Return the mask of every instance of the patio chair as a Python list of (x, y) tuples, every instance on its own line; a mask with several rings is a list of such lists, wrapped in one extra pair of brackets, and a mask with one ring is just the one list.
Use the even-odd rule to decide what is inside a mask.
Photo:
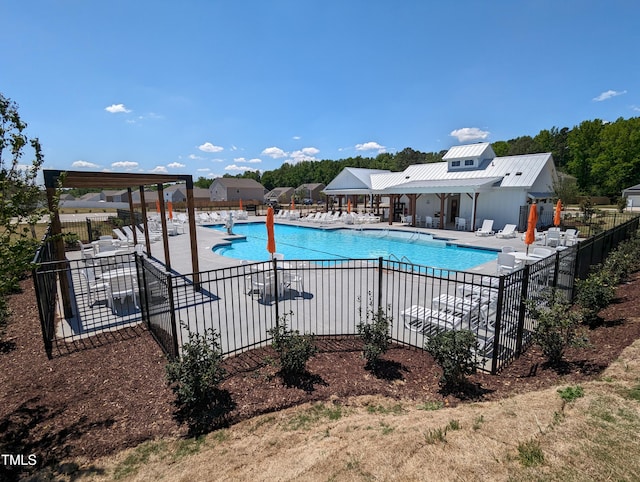
[(126, 235), (123, 231), (117, 228), (115, 228), (112, 230), (120, 242), (120, 244), (126, 246), (126, 245), (133, 246), (133, 240), (130, 241)]
[(409, 330), (427, 335), (431, 335), (443, 330), (454, 330), (462, 325), (463, 320), (461, 316), (457, 316), (452, 313), (433, 309), (418, 305), (413, 305), (400, 313), (403, 317), (405, 326)]
[(494, 221), (490, 219), (486, 219), (483, 221), (483, 225), (474, 233), (478, 236), (488, 236), (496, 234), (493, 230), (493, 225)]
[(273, 273), (266, 271), (258, 272), (251, 275), (251, 289), (250, 293), (252, 297), (256, 291), (259, 295), (259, 299), (265, 300), (266, 296), (273, 297), (277, 290), (278, 295), (283, 295), (283, 285), (281, 279), (278, 280), (278, 285), (276, 288), (276, 282)]
[(545, 241), (546, 239), (546, 245), (552, 247), (556, 247), (560, 245), (561, 243), (561, 233), (559, 230), (551, 229), (551, 228), (547, 231)]
[(517, 269), (517, 262), (515, 257), (513, 254), (500, 252), (497, 258), (497, 275), (507, 274), (511, 273)]
[(565, 233), (565, 240), (564, 242), (565, 246), (571, 246), (577, 243), (577, 240), (579, 231), (575, 229), (567, 229)]
[(139, 309), (137, 301), (136, 291), (138, 290), (136, 278), (134, 276), (126, 275), (118, 275), (110, 279), (109, 288), (108, 287), (109, 303), (113, 314), (120, 314), (116, 308), (116, 300), (119, 300), (121, 307), (125, 306), (124, 302), (131, 295), (135, 307)]
[(457, 230), (466, 230), (466, 219), (461, 217), (457, 217), (459, 218), (456, 218), (456, 226), (455, 226)]
[(89, 305), (91, 308), (97, 300), (97, 294), (102, 291), (107, 292), (109, 288), (109, 284), (110, 283), (98, 280), (97, 281), (94, 269), (90, 268), (86, 268), (82, 270), (81, 269), (80, 273), (85, 283), (87, 290)]
[(499, 230), (496, 234), (497, 239), (498, 238), (513, 238), (517, 236), (516, 225), (514, 224), (506, 224), (503, 229)]
[(434, 227), (433, 220), (434, 219), (430, 216), (425, 216), (425, 227), (432, 228)]

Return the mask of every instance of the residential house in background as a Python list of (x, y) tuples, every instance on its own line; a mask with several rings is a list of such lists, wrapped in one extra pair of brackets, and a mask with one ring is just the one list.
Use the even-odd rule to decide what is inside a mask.
[(323, 195), (322, 191), (326, 186), (322, 183), (309, 183), (300, 185), (295, 191), (297, 197), (299, 200), (303, 200), (307, 199), (316, 202), (323, 199)]
[(629, 208), (640, 207), (640, 184), (636, 185), (628, 188), (622, 191), (622, 196), (627, 199), (627, 207)]
[(264, 187), (259, 183), (253, 179), (239, 178), (228, 178), (222, 177), (214, 180), (209, 189), (210, 201), (227, 201), (252, 200), (261, 201), (264, 196)]
[(276, 202), (280, 204), (286, 204), (290, 203), (291, 199), (295, 194), (295, 189), (291, 187), (278, 187), (273, 189), (264, 195), (264, 199), (265, 203), (272, 203)]

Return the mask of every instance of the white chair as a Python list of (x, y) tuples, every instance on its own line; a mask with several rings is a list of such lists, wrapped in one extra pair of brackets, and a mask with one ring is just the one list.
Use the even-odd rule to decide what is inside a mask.
[(134, 304), (137, 309), (139, 309), (136, 293), (137, 289), (137, 282), (135, 276), (125, 275), (119, 275), (109, 279), (110, 280), (108, 292), (109, 298), (109, 303), (113, 314), (120, 314), (116, 308), (116, 301), (117, 299), (122, 307), (124, 303), (129, 296), (131, 296)]
[(538, 247), (535, 247), (530, 255), (531, 257), (544, 258), (548, 257), (554, 254), (554, 251), (550, 249)]
[(490, 219), (486, 219), (483, 221), (483, 225), (474, 233), (478, 236), (489, 236), (495, 234), (493, 230), (493, 225), (494, 221)]
[(571, 246), (577, 243), (578, 234), (578, 230), (574, 229), (567, 229), (565, 233), (565, 238), (564, 242), (565, 246)]
[(546, 236), (546, 245), (552, 247), (556, 247), (560, 245), (561, 243), (561, 233), (559, 230), (551, 229), (551, 228), (547, 231)]
[(502, 252), (504, 253), (508, 253), (516, 251), (514, 247), (512, 246), (503, 246), (501, 249)]
[(283, 274), (283, 290), (290, 290), (294, 289), (298, 294), (302, 294), (304, 291), (304, 285), (302, 276), (290, 271), (285, 271)]
[(425, 219), (425, 227), (432, 228), (434, 227), (433, 222), (433, 218), (430, 216), (426, 216)]
[(80, 271), (80, 273), (84, 280), (87, 290), (89, 305), (92, 306), (97, 301), (96, 297), (98, 292), (102, 291), (107, 292), (109, 289), (109, 283), (98, 280), (96, 278), (94, 269), (90, 268), (86, 268)]
[(456, 229), (459, 230), (466, 230), (466, 219), (461, 217), (457, 217), (459, 218), (456, 218)]
[[(259, 298), (263, 300), (268, 296), (273, 297), (277, 290), (278, 295), (282, 295), (283, 291), (283, 283), (279, 278), (277, 285), (273, 273), (269, 272), (259, 272), (253, 274), (251, 277), (251, 296), (256, 292), (259, 292)], [(283, 273), (279, 276), (283, 277)]]
[(517, 264), (515, 256), (509, 253), (499, 252), (497, 260), (497, 275), (507, 274), (511, 273), (516, 270)]
[(514, 224), (506, 224), (503, 229), (499, 230), (496, 234), (496, 237), (501, 238), (513, 238), (517, 236), (516, 225)]

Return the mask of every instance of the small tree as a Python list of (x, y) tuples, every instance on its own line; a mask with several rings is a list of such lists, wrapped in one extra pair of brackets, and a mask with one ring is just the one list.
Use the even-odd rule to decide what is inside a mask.
[(177, 417), (179, 421), (188, 423), (190, 432), (194, 434), (204, 433), (210, 429), (213, 423), (223, 415), (228, 408), (228, 401), (218, 387), (226, 373), (222, 365), (223, 359), (219, 336), (215, 330), (207, 329), (203, 335), (196, 333), (189, 332), (189, 341), (183, 345), (183, 352), (181, 357), (169, 363), (166, 367), (167, 379), (176, 397), (176, 404), (178, 408)]
[[(5, 321), (6, 309), (5, 295), (18, 290), (18, 282), (28, 270), (38, 242), (35, 238), (34, 224), (48, 211), (43, 206), (42, 192), (35, 181), (44, 160), (38, 139), (29, 139), (24, 132), (27, 126), (20, 118), (16, 104), (0, 94), (0, 258), (2, 262), (0, 269), (0, 333)], [(32, 160), (23, 159), (31, 149)]]
[(548, 294), (542, 301), (527, 300), (526, 304), (528, 312), (537, 322), (534, 331), (534, 342), (539, 345), (550, 364), (557, 365), (561, 362), (566, 348), (571, 346), (578, 347), (586, 345), (587, 338), (579, 329), (582, 319), (581, 315), (577, 310), (572, 310), (570, 304), (557, 292)]
[(441, 331), (429, 339), (425, 344), (425, 349), (435, 360), (439, 364), (443, 371), (440, 382), (443, 388), (453, 390), (461, 388), (466, 380), (466, 376), (475, 372), (474, 353), (478, 348), (477, 340), (474, 333), (469, 330), (455, 330), (451, 331)]
[(360, 315), (361, 321), (357, 326), (358, 332), (363, 341), (363, 357), (366, 361), (366, 368), (375, 371), (378, 367), (380, 361), (380, 357), (388, 350), (391, 342), (391, 338), (389, 332), (392, 322), (392, 320), (380, 306), (375, 312), (372, 306), (371, 300), (366, 311), (365, 320), (362, 319), (362, 308), (360, 308)]
[(585, 280), (577, 280), (576, 285), (577, 292), (576, 299), (577, 304), (582, 308), (584, 322), (593, 327), (597, 325), (600, 320), (599, 315), (599, 311), (609, 305), (615, 297), (615, 280), (611, 273), (601, 269), (597, 270), (589, 274)]
[(273, 338), (272, 346), (279, 356), (280, 361), (281, 373), (284, 378), (289, 380), (297, 378), (303, 375), (306, 371), (306, 365), (309, 359), (316, 354), (317, 350), (314, 341), (314, 334), (309, 334), (301, 335), (298, 330), (288, 330), (286, 322), (286, 317), (283, 317), (278, 325), (269, 330), (269, 333)]

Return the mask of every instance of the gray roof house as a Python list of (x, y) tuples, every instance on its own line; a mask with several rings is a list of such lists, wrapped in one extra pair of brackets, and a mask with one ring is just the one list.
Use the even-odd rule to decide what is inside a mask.
[(252, 179), (240, 178), (228, 178), (222, 177), (214, 180), (209, 189), (210, 201), (227, 201), (252, 200), (261, 201), (264, 196), (264, 186)]
[(290, 187), (278, 187), (273, 189), (264, 195), (265, 202), (276, 202), (286, 204), (290, 202), (292, 196), (294, 196), (295, 192), (294, 188)]
[(299, 186), (296, 190), (296, 194), (302, 199), (310, 199), (313, 201), (317, 201), (322, 199), (322, 193), (326, 186), (322, 183), (307, 183)]
[(627, 207), (629, 208), (640, 207), (640, 184), (627, 188), (622, 191), (622, 196), (627, 198)]
[(451, 147), (441, 162), (411, 165), (401, 172), (391, 172), (381, 173), (356, 171), (360, 176), (355, 175), (352, 168), (345, 168), (327, 187), (324, 192), (329, 195), (337, 194), (366, 193), (388, 196), (392, 203), (400, 200), (408, 205), (408, 213), (424, 219), (428, 216), (441, 220), (441, 227), (453, 226), (456, 218), (465, 218), (467, 231), (475, 229), (486, 219), (493, 219), (495, 229), (499, 229), (508, 223), (517, 224), (521, 230), (526, 223), (527, 205), (533, 202), (537, 202), (541, 223), (553, 213), (553, 185), (557, 175), (551, 153), (496, 157), (489, 142)]

